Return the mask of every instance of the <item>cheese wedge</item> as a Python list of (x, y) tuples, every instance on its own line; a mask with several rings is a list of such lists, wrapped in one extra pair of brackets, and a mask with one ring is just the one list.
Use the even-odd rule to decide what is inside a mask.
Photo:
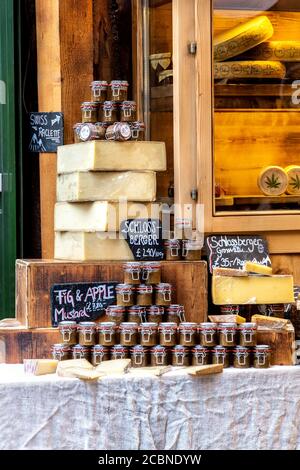
[(287, 319), (278, 318), (276, 317), (272, 317), (261, 315), (256, 314), (251, 317), (251, 322), (256, 323), (259, 328), (266, 329), (273, 329), (278, 330), (276, 329), (281, 329), (287, 326), (289, 322)]
[(130, 375), (139, 376), (143, 376), (147, 375), (159, 377), (163, 375), (172, 370), (172, 366), (161, 366), (157, 367), (152, 367), (132, 368), (130, 370)]
[(119, 234), (99, 232), (55, 232), (55, 259), (81, 261), (130, 261), (135, 259), (125, 239), (109, 239), (108, 236), (115, 237)]
[(286, 62), (296, 62), (300, 61), (300, 41), (267, 41), (249, 50), (243, 54), (240, 58), (248, 60), (266, 60)]
[(145, 171), (147, 170), (161, 172), (165, 171), (167, 167), (166, 162), (166, 147), (164, 142), (121, 142), (93, 141), (84, 143), (68, 145), (58, 147), (57, 162), (57, 168), (58, 174), (88, 171)]
[(248, 275), (248, 273), (243, 270), (227, 268), (213, 268), (213, 275), (218, 276), (243, 277), (249, 276)]
[(288, 179), (288, 185), (286, 190), (287, 194), (294, 195), (300, 195), (300, 166), (295, 165), (291, 165), (285, 168), (285, 169)]
[(267, 266), (260, 264), (247, 261), (244, 266), (245, 271), (249, 273), (264, 275), (268, 276), (272, 275), (273, 272), (272, 267)]
[(91, 203), (86, 202), (76, 203), (57, 203), (55, 206), (55, 231), (94, 232), (119, 232), (120, 226), (124, 220), (140, 218), (145, 218), (160, 219), (162, 212), (162, 205), (153, 203), (134, 203), (130, 202), (126, 204), (110, 203), (106, 201), (99, 201)]
[(219, 62), (215, 63), (214, 68), (214, 79), (245, 79), (262, 78), (283, 79), (286, 74), (286, 69), (284, 65), (279, 62), (273, 61), (238, 61), (234, 62)]
[(212, 276), (212, 298), (215, 305), (271, 304), (284, 303), (291, 303), (294, 301), (293, 282), (293, 276), (277, 276), (259, 276), (237, 277)]
[(105, 376), (98, 371), (96, 371), (94, 367), (86, 360), (82, 359), (83, 360), (74, 360), (60, 361), (57, 367), (57, 375), (61, 377), (73, 378), (77, 378), (82, 380), (91, 381), (95, 381)]
[(277, 166), (270, 166), (263, 169), (259, 175), (258, 180), (258, 186), (264, 195), (269, 196), (279, 196), (285, 193), (287, 189), (288, 185), (288, 177), (285, 171), (281, 167)]
[(51, 374), (55, 374), (58, 365), (58, 361), (57, 360), (45, 359), (25, 359), (23, 360), (24, 366), (24, 371), (26, 375), (32, 375), (37, 376)]
[(214, 365), (194, 366), (188, 367), (186, 370), (188, 374), (189, 375), (198, 377), (201, 376), (211, 375), (221, 373), (223, 372), (223, 365), (221, 364), (214, 364)]
[(246, 322), (246, 320), (245, 318), (238, 315), (209, 315), (208, 317), (210, 322), (215, 323), (234, 323), (241, 324)]
[(213, 41), (214, 51), (214, 61), (223, 61), (236, 56), (250, 49), (271, 38), (274, 31), (272, 24), (267, 16), (259, 16), (239, 25), (216, 36)]
[(95, 201), (103, 201), (118, 202), (120, 199), (130, 201), (141, 201), (150, 202), (155, 201), (156, 195), (156, 174), (152, 172), (97, 172), (93, 173), (89, 172), (81, 172), (57, 176), (57, 202), (64, 202)]
[(131, 364), (131, 360), (129, 359), (118, 359), (120, 360), (115, 360), (105, 361), (96, 367), (96, 371), (100, 372), (106, 375), (125, 374), (123, 373), (127, 372)]

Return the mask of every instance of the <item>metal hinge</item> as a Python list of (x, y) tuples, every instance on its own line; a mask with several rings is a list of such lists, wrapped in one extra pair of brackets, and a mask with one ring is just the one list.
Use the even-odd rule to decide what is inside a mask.
[(189, 54), (194, 55), (196, 55), (197, 51), (197, 44), (196, 42), (192, 42), (188, 44), (188, 50)]
[(0, 173), (0, 192), (1, 194), (3, 189), (2, 188), (3, 175), (4, 174)]
[(192, 189), (191, 192), (191, 196), (192, 200), (197, 201), (198, 199), (198, 190), (196, 189)]

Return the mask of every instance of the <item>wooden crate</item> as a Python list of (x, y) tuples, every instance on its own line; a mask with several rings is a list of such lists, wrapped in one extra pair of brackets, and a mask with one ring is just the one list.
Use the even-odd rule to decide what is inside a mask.
[(0, 328), (0, 363), (15, 364), (23, 362), (23, 359), (40, 358), (38, 359), (51, 358), (51, 345), (60, 342), (60, 335), (58, 329), (52, 328), (30, 330), (23, 327), (17, 327), (13, 328)]
[[(122, 263), (116, 262), (83, 262), (85, 263), (45, 260), (16, 260), (16, 317), (19, 322), (29, 328), (44, 328), (51, 327), (50, 296), (50, 289), (52, 285), (65, 283), (80, 282), (114, 281), (123, 282), (123, 274)], [(207, 312), (207, 264), (203, 261), (197, 262), (162, 262), (162, 280), (173, 285), (174, 289), (173, 302), (184, 305), (186, 310), (186, 317), (188, 321), (202, 322), (206, 320)]]
[(263, 344), (268, 345), (272, 348), (271, 359), (271, 364), (274, 365), (287, 365), (285, 366), (295, 365), (296, 361), (295, 346), (295, 334), (293, 326), (289, 323), (286, 327), (278, 330), (274, 329), (264, 329), (263, 327), (259, 327), (257, 332), (258, 336), (258, 344)]

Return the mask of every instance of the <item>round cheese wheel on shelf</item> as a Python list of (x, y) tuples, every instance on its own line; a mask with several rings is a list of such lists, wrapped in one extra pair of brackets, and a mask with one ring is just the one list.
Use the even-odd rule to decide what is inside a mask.
[(258, 16), (258, 17), (239, 25), (231, 29), (221, 33), (215, 37), (213, 42), (214, 50), (214, 61), (223, 61), (229, 59), (249, 50), (250, 49), (271, 38), (274, 32), (272, 24), (267, 16)]
[(284, 65), (279, 62), (273, 61), (230, 61), (226, 62), (216, 62), (214, 65), (214, 79), (235, 79), (240, 78), (244, 79), (247, 78), (251, 79), (255, 78), (282, 79), (286, 76), (286, 69)]
[(285, 168), (285, 169), (288, 179), (288, 186), (286, 192), (291, 195), (300, 195), (300, 166), (295, 165), (291, 165)]
[(288, 178), (286, 172), (281, 167), (277, 166), (270, 166), (263, 169), (260, 174), (258, 178), (258, 186), (263, 193), (267, 196), (279, 196), (285, 193), (287, 189), (288, 183)]
[(252, 60), (265, 60), (287, 62), (296, 62), (300, 61), (300, 41), (269, 41), (263, 43), (252, 49), (243, 54), (239, 59)]

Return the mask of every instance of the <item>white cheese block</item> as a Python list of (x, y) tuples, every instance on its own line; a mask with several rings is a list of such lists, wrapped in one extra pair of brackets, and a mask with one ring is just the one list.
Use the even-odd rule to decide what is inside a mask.
[(136, 203), (130, 202), (126, 204), (110, 203), (106, 201), (99, 201), (91, 203), (87, 202), (71, 203), (57, 203), (55, 206), (55, 231), (75, 231), (92, 232), (96, 231), (101, 232), (119, 232), (121, 222), (128, 219), (144, 218), (161, 219), (161, 204), (142, 203), (144, 202)]
[(124, 374), (129, 368), (131, 364), (131, 360), (129, 359), (120, 359), (118, 360), (111, 360), (102, 362), (101, 364), (96, 367), (96, 371), (104, 374), (107, 375)]
[(83, 171), (143, 171), (148, 170), (161, 172), (166, 170), (166, 147), (164, 142), (119, 142), (97, 141), (62, 146), (58, 148), (58, 161), (57, 165), (59, 174)]
[(88, 361), (84, 359), (79, 360), (71, 360), (63, 361), (59, 362), (57, 369), (57, 375), (61, 377), (76, 378), (83, 380), (92, 381), (98, 380), (98, 379), (103, 377), (105, 375), (96, 370)]
[(98, 172), (94, 173), (90, 172), (75, 173), (60, 175), (57, 180), (57, 202), (64, 202), (97, 201), (106, 201), (117, 202), (121, 199), (129, 201), (141, 201), (150, 202), (155, 201), (156, 195), (156, 174), (152, 172)]
[(57, 360), (45, 359), (25, 359), (23, 360), (24, 364), (24, 371), (26, 375), (33, 375), (37, 376), (50, 374), (54, 374), (56, 371), (58, 365), (58, 361)]
[(111, 239), (107, 237), (116, 237), (116, 234), (109, 232), (104, 233), (98, 232), (86, 233), (88, 232), (55, 232), (55, 259), (82, 261), (130, 261), (135, 259), (125, 239)]

